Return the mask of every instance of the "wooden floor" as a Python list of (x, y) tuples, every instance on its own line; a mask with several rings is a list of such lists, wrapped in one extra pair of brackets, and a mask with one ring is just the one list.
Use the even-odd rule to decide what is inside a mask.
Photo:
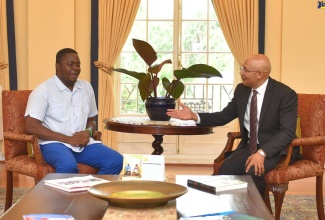
[[(213, 171), (212, 165), (202, 165), (194, 164), (196, 165), (186, 164), (166, 164), (166, 175), (211, 175)], [(315, 194), (315, 178), (308, 178), (301, 180), (293, 181), (289, 183), (289, 188), (286, 194)], [(24, 175), (14, 174), (14, 187), (25, 188), (31, 188), (34, 186), (34, 182), (33, 178)], [(6, 173), (5, 166), (4, 162), (0, 162), (0, 187), (5, 189), (6, 185)], [(324, 190), (324, 196), (325, 194), (325, 188)]]

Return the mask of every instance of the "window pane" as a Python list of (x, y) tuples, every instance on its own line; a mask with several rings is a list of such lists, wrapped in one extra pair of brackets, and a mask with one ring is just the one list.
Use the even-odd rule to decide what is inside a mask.
[(190, 52), (199, 51), (206, 51), (207, 49), (207, 22), (202, 21), (198, 22), (189, 21), (187, 22), (182, 22), (182, 50), (185, 51), (192, 51)]
[(213, 112), (220, 111), (227, 105), (233, 96), (233, 86), (232, 84), (230, 85), (209, 85), (208, 88), (208, 98), (209, 96), (208, 102), (208, 106), (209, 112)]
[[(122, 54), (121, 55), (121, 67), (128, 70), (138, 72), (146, 72), (146, 65), (145, 63), (137, 53), (124, 53)], [(121, 82), (138, 82), (138, 80), (133, 77), (127, 75), (123, 73), (119, 73), (119, 72), (116, 74), (121, 74)]]
[(146, 19), (147, 15), (147, 0), (141, 0), (138, 11), (136, 16), (136, 20), (141, 19)]
[(141, 39), (145, 40), (147, 35), (146, 34), (147, 30), (146, 23), (145, 21), (135, 21), (133, 25), (127, 40), (124, 46), (122, 51), (135, 51), (135, 50), (133, 46), (132, 40), (133, 38), (137, 39)]
[(173, 22), (169, 21), (165, 21), (157, 22), (159, 21), (155, 21), (151, 22), (148, 22), (148, 42), (150, 43), (157, 53), (160, 51), (166, 51), (171, 52), (173, 49)]
[(222, 32), (219, 22), (215, 21), (211, 22), (209, 22), (209, 51), (214, 52), (230, 52), (230, 50)]
[(199, 20), (203, 19), (206, 20), (207, 18), (207, 4), (208, 6), (207, 0), (183, 0), (182, 3), (182, 19), (185, 20)]
[(173, 19), (174, 9), (173, 4), (174, 6), (174, 0), (148, 0), (148, 19)]
[(211, 53), (209, 56), (209, 65), (210, 65), (217, 69), (221, 73), (222, 77), (222, 78), (217, 77), (213, 77), (209, 79), (209, 83), (219, 83), (232, 84), (234, 81), (234, 58), (231, 53)]
[(207, 1), (210, 3), (208, 3), (209, 11), (209, 19), (212, 20), (217, 20), (217, 16), (212, 3), (211, 1)]
[(143, 114), (145, 113), (144, 104), (139, 95), (138, 89), (137, 88), (137, 84), (122, 84), (121, 87), (121, 102), (120, 113), (125, 114)]

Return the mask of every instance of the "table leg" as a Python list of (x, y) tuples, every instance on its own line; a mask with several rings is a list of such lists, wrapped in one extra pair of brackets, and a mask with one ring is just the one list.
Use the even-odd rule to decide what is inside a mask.
[(153, 150), (152, 155), (161, 155), (163, 152), (164, 151), (162, 146), (161, 145), (163, 141), (163, 135), (151, 135), (153, 136), (155, 140), (153, 141), (152, 146), (154, 148), (154, 152)]

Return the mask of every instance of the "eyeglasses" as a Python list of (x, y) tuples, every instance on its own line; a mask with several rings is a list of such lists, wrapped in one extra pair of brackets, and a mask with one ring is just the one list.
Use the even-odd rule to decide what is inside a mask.
[(260, 71), (254, 70), (247, 70), (246, 67), (242, 66), (240, 66), (239, 70), (240, 68), (240, 72), (258, 72)]

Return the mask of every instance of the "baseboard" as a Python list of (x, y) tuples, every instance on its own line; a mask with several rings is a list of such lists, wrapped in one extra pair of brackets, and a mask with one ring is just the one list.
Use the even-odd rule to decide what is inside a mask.
[(165, 157), (165, 163), (168, 164), (173, 165), (171, 164), (178, 165), (187, 165), (185, 164), (192, 165), (212, 165), (214, 161), (215, 157), (213, 157), (209, 155), (164, 155)]
[(192, 166), (199, 167), (213, 167), (213, 164), (186, 164), (176, 163), (178, 164), (174, 163), (165, 163), (165, 166), (168, 167), (194, 167)]

